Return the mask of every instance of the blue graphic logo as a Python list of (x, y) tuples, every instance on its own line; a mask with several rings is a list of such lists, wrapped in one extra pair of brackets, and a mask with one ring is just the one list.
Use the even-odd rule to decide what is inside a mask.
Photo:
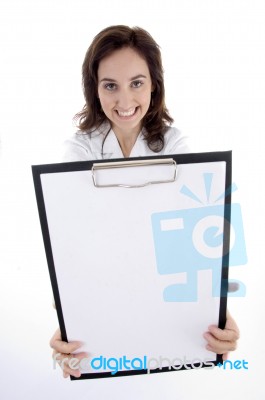
[[(156, 213), (152, 214), (152, 225), (158, 274), (173, 274), (187, 272), (187, 283), (171, 285), (165, 288), (163, 296), (166, 302), (188, 302), (197, 301), (197, 271), (202, 270), (212, 270), (212, 296), (220, 296), (221, 278), (222, 267), (244, 265), (247, 260), (240, 204), (223, 205), (209, 205), (195, 208)], [(209, 200), (213, 174), (204, 174), (205, 189)], [(203, 203), (184, 185), (180, 192), (198, 202)], [(232, 294), (238, 296), (245, 296), (245, 285), (240, 281), (240, 290)], [(213, 204), (222, 199), (236, 189), (235, 184), (227, 192), (217, 198)], [(224, 238), (224, 232), (229, 236), (230, 231), (230, 250), (229, 243)]]

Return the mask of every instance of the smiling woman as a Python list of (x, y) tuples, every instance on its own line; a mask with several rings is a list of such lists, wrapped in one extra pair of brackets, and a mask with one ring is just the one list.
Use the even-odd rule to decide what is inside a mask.
[[(159, 47), (149, 33), (143, 29), (138, 27), (132, 28), (121, 25), (109, 27), (100, 32), (94, 39), (87, 51), (83, 64), (82, 72), (83, 76), (83, 89), (86, 103), (82, 111), (74, 116), (78, 123), (79, 132), (71, 141), (66, 141), (66, 152), (65, 159), (74, 161), (73, 152), (77, 155), (77, 159), (107, 158), (152, 155), (162, 152), (166, 154), (175, 148), (175, 152), (187, 152), (188, 148), (178, 129), (169, 127), (173, 120), (165, 106), (165, 96), (162, 61)], [(115, 142), (120, 148), (113, 152)]]
[[(184, 138), (176, 128), (170, 126), (173, 120), (169, 114), (165, 104), (165, 95), (162, 62), (159, 47), (149, 33), (139, 27), (133, 28), (120, 25), (106, 28), (95, 37), (87, 51), (82, 69), (84, 94), (86, 103), (82, 111), (76, 115), (79, 125), (79, 131), (70, 139), (65, 142), (64, 162), (129, 157), (139, 157), (187, 153), (189, 149)], [(216, 326), (209, 326), (204, 335), (207, 350), (223, 355), (223, 359), (227, 359), (227, 352), (235, 349), (239, 333), (236, 323), (228, 313), (225, 329), (220, 329)], [(57, 330), (50, 342), (51, 346), (54, 350), (54, 357), (59, 362), (67, 357), (71, 359), (80, 346), (79, 342), (66, 343), (62, 341), (60, 330)], [(64, 376), (79, 376), (81, 371), (71, 368), (69, 363), (63, 366)], [(75, 356), (80, 360), (86, 356), (83, 352)]]

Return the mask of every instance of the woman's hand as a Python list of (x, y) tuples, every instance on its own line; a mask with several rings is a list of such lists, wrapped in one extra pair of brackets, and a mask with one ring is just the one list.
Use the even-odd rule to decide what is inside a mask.
[(207, 342), (206, 348), (211, 351), (223, 355), (223, 360), (226, 360), (228, 357), (229, 351), (234, 351), (237, 346), (237, 341), (240, 335), (239, 328), (234, 320), (231, 316), (229, 312), (227, 312), (227, 318), (225, 328), (221, 329), (214, 325), (209, 326), (207, 332), (203, 335)]
[[(58, 328), (54, 334), (50, 341), (50, 345), (53, 350), (53, 356), (54, 362), (56, 362), (62, 367), (63, 373), (64, 378), (68, 378), (71, 375), (77, 378), (81, 376), (81, 372), (78, 367), (78, 363), (76, 359), (79, 361), (84, 358), (88, 357), (87, 353), (82, 352), (78, 354), (73, 354), (80, 346), (81, 348), (82, 343), (75, 341), (69, 343), (62, 341), (60, 329)], [(69, 365), (70, 362), (70, 367)]]

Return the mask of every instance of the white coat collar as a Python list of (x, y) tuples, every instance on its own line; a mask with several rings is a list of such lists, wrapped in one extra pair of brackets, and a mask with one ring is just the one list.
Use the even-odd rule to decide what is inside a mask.
[[(124, 158), (122, 151), (117, 138), (113, 130), (111, 129), (107, 135), (103, 146), (103, 159), (114, 158)], [(145, 139), (144, 141), (144, 136), (142, 132), (140, 132), (134, 145), (132, 149), (131, 153), (129, 157), (140, 157), (146, 155), (146, 147), (147, 147)]]

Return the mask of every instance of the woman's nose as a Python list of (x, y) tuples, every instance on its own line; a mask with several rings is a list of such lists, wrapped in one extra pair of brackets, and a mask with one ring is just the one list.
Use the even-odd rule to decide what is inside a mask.
[(117, 98), (117, 102), (118, 106), (124, 110), (125, 111), (129, 109), (133, 105), (132, 102), (132, 94), (127, 90), (123, 90), (121, 91), (120, 91), (118, 96)]

